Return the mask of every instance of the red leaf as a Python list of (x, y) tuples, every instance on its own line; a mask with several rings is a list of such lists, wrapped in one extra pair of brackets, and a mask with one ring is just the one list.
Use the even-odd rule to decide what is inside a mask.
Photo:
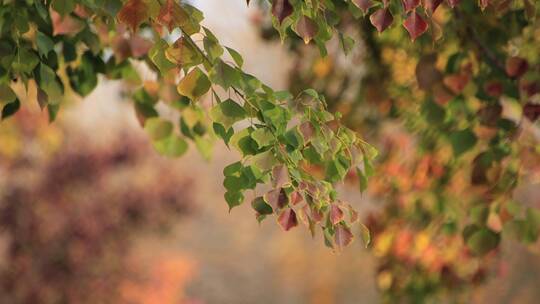
[(64, 16), (63, 17), (54, 10), (50, 10), (50, 14), (53, 26), (53, 36), (60, 35), (72, 35), (76, 34), (83, 29), (84, 25), (83, 22), (68, 15)]
[(405, 12), (408, 12), (414, 9), (420, 4), (420, 0), (402, 0), (402, 2)]
[(299, 126), (299, 130), (302, 135), (303, 138), (306, 143), (310, 141), (313, 136), (314, 132), (315, 134), (315, 130), (314, 128), (310, 122), (304, 122)]
[(357, 7), (361, 9), (364, 15), (368, 12), (369, 8), (371, 8), (374, 4), (372, 0), (352, 0), (353, 4), (357, 6)]
[(296, 31), (298, 35), (302, 37), (305, 43), (308, 44), (311, 40), (317, 34), (318, 28), (317, 24), (311, 19), (305, 16), (302, 16), (298, 21), (296, 25)]
[(288, 208), (281, 213), (278, 219), (278, 222), (282, 228), (286, 231), (290, 230), (292, 228), (297, 226), (298, 224), (297, 218), (295, 213), (293, 209)]
[(290, 201), (292, 205), (296, 205), (300, 203), (303, 199), (301, 194), (297, 191), (295, 191), (290, 194)]
[(527, 72), (528, 68), (528, 63), (525, 59), (518, 57), (511, 57), (507, 59), (506, 64), (506, 72), (509, 76), (514, 78), (518, 78)]
[(453, 8), (459, 4), (461, 0), (447, 0), (450, 7)]
[(341, 221), (343, 220), (344, 216), (343, 212), (336, 204), (332, 204), (331, 207), (329, 217), (330, 215), (330, 220), (333, 225), (335, 225)]
[(120, 22), (125, 24), (131, 28), (135, 32), (140, 24), (148, 18), (148, 9), (146, 5), (143, 0), (130, 0), (125, 3), (121, 10), (119, 12), (117, 17)]
[(404, 21), (403, 25), (409, 33), (413, 41), (415, 40), (426, 31), (428, 26), (427, 24), (417, 12), (414, 12), (409, 15), (409, 17)]
[(187, 15), (177, 3), (173, 0), (167, 0), (166, 4), (161, 7), (159, 14), (157, 18), (157, 22), (163, 26), (167, 27), (170, 32), (174, 27), (183, 22), (183, 19), (187, 19), (188, 17)]
[(336, 227), (335, 236), (335, 240), (336, 244), (340, 249), (350, 244), (353, 238), (353, 236), (350, 230), (350, 229), (343, 225), (340, 225)]
[(383, 32), (383, 31), (391, 25), (393, 21), (393, 17), (388, 9), (379, 9), (371, 15), (370, 18), (371, 23), (374, 25), (379, 33)]
[(289, 0), (274, 0), (273, 2), (272, 9), (272, 13), (278, 20), (280, 24), (282, 23), (285, 18), (292, 14), (293, 10), (292, 6), (289, 2)]
[(288, 198), (287, 195), (283, 189), (275, 189), (268, 192), (263, 196), (265, 201), (272, 207), (275, 212), (276, 212), (280, 209), (286, 206), (288, 202)]
[(131, 38), (130, 42), (131, 54), (132, 52), (133, 57), (138, 58), (143, 56), (146, 55), (151, 48), (152, 44), (149, 40), (145, 39), (140, 36), (136, 35), (135, 35)]
[(424, 6), (426, 10), (432, 14), (433, 14), (442, 2), (444, 0), (424, 0)]
[(277, 165), (279, 166), (275, 166), (272, 170), (273, 182), (274, 187), (279, 188), (280, 188), (289, 183), (290, 183), (290, 181), (287, 167), (283, 165)]

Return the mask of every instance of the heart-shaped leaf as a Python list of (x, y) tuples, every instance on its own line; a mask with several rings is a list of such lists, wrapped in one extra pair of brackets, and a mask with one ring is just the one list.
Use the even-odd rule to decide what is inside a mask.
[(380, 9), (373, 13), (370, 17), (370, 21), (376, 28), (379, 33), (383, 32), (383, 31), (391, 25), (393, 21), (393, 17), (389, 10), (389, 9), (384, 8), (386, 9)]
[(416, 11), (412, 13), (408, 16), (408, 18), (404, 21), (403, 25), (409, 33), (410, 36), (413, 41), (415, 40), (427, 30), (428, 25)]

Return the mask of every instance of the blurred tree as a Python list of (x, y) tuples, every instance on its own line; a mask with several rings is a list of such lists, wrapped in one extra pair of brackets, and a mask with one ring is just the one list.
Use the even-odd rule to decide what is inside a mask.
[[(536, 16), (540, 8), (537, 1), (374, 1), (352, 0), (334, 3), (339, 35), (327, 43), (328, 55), (323, 56), (300, 39), (290, 40), (290, 49), (296, 60), (290, 75), (290, 90), (294, 94), (309, 86), (325, 95), (330, 110), (342, 113), (344, 122), (352, 129), (366, 135), (381, 152), (369, 188), (370, 194), (387, 203), (383, 210), (368, 217), (368, 225), (373, 234), (373, 252), (379, 259), (379, 286), (388, 301), (422, 302), (430, 297), (449, 293), (459, 299), (460, 293), (483, 281), (496, 254), (502, 235), (516, 238), (527, 244), (536, 245), (540, 226), (540, 200), (516, 202), (513, 194), (520, 181), (538, 186), (540, 167), (540, 140), (537, 120), (540, 107), (540, 25)], [(270, 21), (260, 15), (253, 19), (261, 25), (261, 35), (268, 39), (278, 38)], [(365, 175), (361, 172), (350, 179), (359, 179), (363, 188)]]
[[(181, 216), (189, 212), (192, 202), (188, 188), (192, 187), (191, 181), (179, 173), (171, 172), (166, 162), (148, 158), (147, 148), (134, 138), (124, 138), (108, 147), (99, 148), (85, 141), (78, 144), (75, 149), (59, 144), (53, 145), (53, 150), (43, 153), (0, 154), (0, 167), (4, 174), (10, 177), (0, 181), (0, 220), (1, 242), (4, 250), (0, 264), (0, 303), (124, 303), (123, 299), (133, 293), (129, 287), (135, 284), (141, 289), (149, 287), (139, 282), (141, 273), (129, 261), (135, 234), (145, 231), (154, 232), (165, 231)], [(54, 127), (47, 130), (47, 121), (45, 117), (23, 110), (5, 127), (11, 130), (0, 132), (4, 143), (9, 136), (29, 147), (49, 142), (52, 137), (58, 138), (63, 132)], [(182, 277), (178, 262), (170, 259), (170, 273), (176, 285)], [(191, 266), (186, 263), (184, 271), (186, 275), (191, 273)], [(128, 303), (151, 303), (140, 300)], [(155, 292), (154, 297), (164, 293)]]

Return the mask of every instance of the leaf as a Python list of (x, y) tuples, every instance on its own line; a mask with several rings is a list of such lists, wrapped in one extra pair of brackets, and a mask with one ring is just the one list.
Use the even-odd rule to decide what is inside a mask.
[(173, 128), (172, 122), (157, 118), (150, 118), (146, 120), (144, 128), (149, 135), (152, 140), (155, 141), (163, 139), (171, 135)]
[(241, 205), (244, 199), (244, 195), (240, 192), (233, 192), (227, 191), (224, 196), (227, 203), (229, 207), (229, 212), (235, 207)]
[(410, 36), (413, 42), (415, 40), (427, 30), (428, 26), (428, 25), (416, 11), (412, 13), (408, 16), (408, 18), (404, 21), (403, 25), (409, 33)]
[(17, 97), (13, 90), (12, 91), (11, 87), (5, 84), (0, 84), (0, 104), (3, 104), (10, 103), (16, 100)]
[(407, 13), (416, 8), (420, 4), (420, 0), (401, 0), (401, 1), (403, 5), (404, 11)]
[(460, 5), (458, 4), (462, 1), (460, 0), (447, 0), (450, 7), (453, 8), (458, 5)]
[(221, 60), (218, 61), (214, 66), (210, 73), (210, 77), (212, 80), (212, 82), (219, 85), (225, 89), (229, 89), (231, 87), (236, 87), (240, 82), (240, 73), (234, 68), (227, 64)]
[(349, 228), (344, 225), (339, 224), (336, 228), (335, 233), (334, 239), (335, 237), (335, 242), (339, 250), (347, 246), (352, 242), (353, 238), (353, 236)]
[(212, 108), (210, 112), (210, 116), (214, 122), (220, 123), (225, 129), (229, 129), (233, 124), (245, 118), (246, 116), (246, 112), (243, 107), (242, 107), (231, 99), (228, 99), (216, 105)]
[(492, 231), (487, 228), (478, 228), (476, 231), (470, 232), (468, 236), (465, 239), (468, 248), (476, 255), (482, 256), (486, 254), (491, 251), (497, 247), (500, 241), (500, 235)]
[(393, 21), (393, 17), (388, 8), (383, 8), (379, 9), (370, 16), (370, 21), (376, 28), (379, 33), (383, 32), (383, 31), (391, 25)]
[(296, 214), (291, 208), (287, 208), (280, 214), (278, 218), (278, 222), (282, 228), (286, 231), (290, 230), (298, 225)]
[(171, 31), (176, 27), (180, 25), (183, 21), (189, 18), (186, 12), (177, 4), (175, 0), (168, 0), (165, 4), (161, 6), (161, 8), (157, 18), (157, 22), (163, 26), (167, 27), (168, 30)]
[(39, 31), (36, 31), (36, 43), (38, 50), (38, 52), (42, 57), (47, 56), (48, 53), (53, 50), (54, 46), (54, 43), (50, 37), (46, 35)]
[(528, 102), (530, 103), (525, 104), (523, 108), (523, 115), (531, 121), (533, 122), (537, 120), (540, 116), (540, 104), (535, 104)]
[(269, 215), (273, 213), (272, 207), (266, 203), (262, 197), (256, 197), (251, 203), (251, 204), (253, 208), (258, 214), (263, 215)]
[(15, 100), (5, 105), (2, 109), (1, 115), (1, 119), (3, 120), (13, 115), (19, 110), (20, 106), (20, 102), (18, 98), (15, 99)]
[(64, 16), (70, 14), (75, 8), (75, 4), (76, 4), (74, 0), (53, 0), (51, 3), (51, 7), (57, 12), (61, 15)]
[(62, 35), (74, 35), (80, 32), (84, 27), (84, 22), (78, 19), (71, 17), (70, 15), (62, 16), (54, 11), (51, 11), (50, 15), (53, 25), (53, 36)]
[(187, 97), (194, 101), (202, 96), (207, 93), (211, 86), (211, 84), (206, 75), (198, 68), (194, 68), (181, 80), (177, 87), (178, 92), (182, 95)]
[(154, 147), (160, 154), (165, 156), (172, 157), (178, 157), (184, 154), (188, 150), (188, 145), (186, 141), (182, 138), (174, 134), (170, 134), (169, 136), (160, 140), (152, 142)]
[(285, 193), (281, 188), (279, 188), (271, 190), (264, 194), (263, 198), (273, 209), (276, 212), (285, 206), (287, 202), (286, 194)]
[(251, 133), (251, 137), (256, 141), (259, 148), (262, 148), (271, 145), (274, 141), (275, 143), (275, 138), (273, 134), (266, 128), (259, 128), (255, 130), (255, 131)]
[(176, 66), (173, 62), (169, 61), (165, 55), (165, 51), (169, 46), (166, 41), (162, 39), (158, 39), (154, 44), (150, 50), (149, 49), (148, 55), (150, 59), (156, 66), (159, 70), (162, 76), (163, 76), (170, 70)]
[(371, 0), (352, 0), (352, 3), (356, 6), (361, 9), (364, 15), (368, 12), (369, 8), (373, 7), (375, 3)]
[(293, 10), (293, 8), (289, 1), (290, 0), (274, 0), (272, 6), (272, 12), (273, 16), (275, 16), (279, 22), (279, 24), (281, 24), (285, 18), (292, 14)]
[(363, 225), (365, 224), (360, 223), (361, 235), (363, 241), (366, 248), (370, 245), (371, 241), (371, 235), (370, 231), (367, 226)]
[(470, 129), (465, 129), (451, 133), (449, 138), (455, 155), (456, 157), (460, 155), (474, 147), (477, 141), (477, 137), (475, 135)]
[(527, 72), (528, 68), (528, 61), (520, 57), (514, 57), (516, 56), (512, 57), (509, 57), (506, 61), (505, 67), (507, 75), (513, 78), (518, 78), (520, 77)]
[(424, 0), (424, 6), (427, 11), (431, 14), (433, 14), (442, 2), (444, 0)]
[(136, 31), (140, 24), (147, 20), (149, 17), (149, 9), (146, 4), (143, 0), (128, 0), (123, 6), (119, 12), (117, 16), (118, 20), (122, 23), (127, 25), (134, 32)]
[(242, 68), (244, 61), (242, 57), (238, 52), (231, 48), (227, 47), (225, 47), (232, 58), (237, 66), (240, 68)]
[(336, 204), (332, 204), (330, 208), (330, 212), (329, 214), (330, 220), (333, 225), (335, 225), (342, 221), (344, 218), (344, 214), (340, 207)]
[(303, 38), (305, 44), (308, 44), (318, 32), (318, 27), (316, 23), (311, 19), (308, 17), (303, 15), (297, 21), (295, 30), (298, 35)]

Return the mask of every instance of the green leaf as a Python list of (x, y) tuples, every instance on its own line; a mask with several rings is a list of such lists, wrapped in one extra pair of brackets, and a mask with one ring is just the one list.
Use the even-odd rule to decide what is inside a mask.
[(371, 234), (368, 228), (368, 227), (361, 223), (360, 224), (360, 231), (362, 239), (366, 248), (370, 245), (371, 241)]
[(155, 43), (149, 51), (148, 55), (150, 59), (156, 66), (160, 72), (163, 76), (170, 70), (176, 66), (174, 63), (168, 60), (165, 54), (165, 51), (169, 46), (165, 40), (159, 38)]
[(229, 207), (229, 210), (230, 212), (233, 208), (242, 204), (244, 199), (244, 195), (240, 192), (231, 192), (227, 191), (224, 196), (227, 203)]
[(210, 112), (210, 116), (213, 121), (218, 123), (222, 125), (225, 129), (229, 129), (234, 123), (243, 119), (246, 117), (246, 111), (238, 104), (231, 99), (227, 99), (213, 107)]
[(36, 67), (39, 62), (39, 57), (32, 51), (28, 49), (24, 48), (19, 48), (17, 53), (13, 61), (12, 66), (15, 73), (31, 73), (34, 68)]
[(223, 171), (224, 176), (232, 176), (238, 173), (239, 173), (242, 168), (242, 163), (240, 162), (235, 162), (225, 167)]
[(179, 93), (193, 100), (195, 100), (207, 93), (210, 88), (211, 84), (206, 75), (198, 68), (194, 68), (181, 80), (177, 87)]
[(164, 139), (170, 136), (173, 130), (173, 124), (169, 121), (164, 120), (156, 117), (153, 117), (146, 120), (144, 128), (145, 130), (153, 141), (156, 141)]
[(236, 63), (237, 67), (242, 68), (244, 61), (242, 57), (238, 52), (231, 48), (227, 47), (225, 47), (230, 55), (234, 61)]
[(218, 61), (210, 72), (210, 77), (212, 80), (212, 82), (219, 85), (225, 89), (229, 89), (231, 87), (235, 87), (239, 86), (241, 80), (240, 73), (236, 69), (225, 63), (221, 60)]
[(10, 86), (1, 84), (3, 85), (0, 85), (0, 103), (4, 104), (13, 102), (17, 97), (13, 91)]
[(51, 7), (57, 12), (61, 15), (64, 16), (70, 14), (75, 8), (76, 4), (74, 0), (52, 0)]
[(468, 233), (469, 235), (465, 239), (467, 245), (470, 250), (476, 255), (482, 256), (489, 252), (497, 247), (500, 241), (500, 235), (492, 231), (487, 228), (479, 228), (474, 231)]
[(49, 52), (53, 50), (54, 46), (54, 43), (50, 37), (46, 35), (39, 31), (37, 31), (36, 34), (36, 42), (38, 50), (39, 53), (41, 57), (43, 57), (47, 56)]
[(170, 134), (169, 136), (164, 138), (160, 140), (154, 141), (153, 144), (154, 148), (161, 154), (165, 156), (172, 157), (178, 157), (184, 154), (188, 150), (188, 145), (186, 141), (182, 138), (174, 134)]
[(251, 204), (253, 208), (258, 214), (263, 215), (269, 215), (273, 213), (273, 210), (271, 206), (265, 202), (265, 200), (261, 197), (256, 197), (251, 203)]
[(477, 138), (473, 132), (469, 129), (462, 130), (451, 133), (449, 138), (455, 155), (456, 157), (459, 156), (472, 148), (476, 145)]
[(225, 128), (222, 124), (215, 122), (213, 122), (213, 129), (215, 134), (222, 139), (227, 146), (229, 146), (229, 142), (231, 138), (234, 134), (234, 132), (233, 128), (231, 128), (225, 129)]
[(7, 104), (3, 107), (1, 115), (1, 119), (3, 120), (13, 115), (19, 110), (20, 106), (20, 102), (18, 98), (17, 97), (14, 101)]
[(257, 129), (251, 133), (251, 137), (256, 141), (259, 148), (262, 148), (271, 145), (275, 140), (275, 138), (273, 134), (266, 128), (259, 128)]

